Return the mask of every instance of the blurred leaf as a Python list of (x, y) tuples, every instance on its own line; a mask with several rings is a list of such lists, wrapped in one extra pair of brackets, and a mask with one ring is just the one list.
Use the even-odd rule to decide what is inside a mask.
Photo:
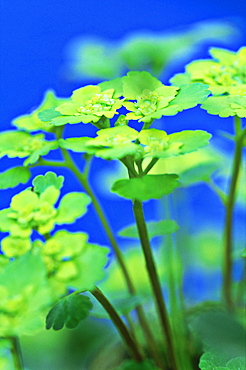
[(160, 199), (163, 195), (170, 194), (173, 190), (179, 186), (179, 184), (177, 180), (178, 176), (174, 174), (165, 174), (163, 175), (146, 175), (140, 178), (123, 179), (116, 181), (113, 185), (111, 190), (121, 196), (128, 199), (136, 199), (142, 201), (153, 199)]
[(218, 368), (227, 370), (226, 363), (226, 359), (222, 358), (218, 355), (214, 354), (210, 352), (205, 352), (201, 357), (199, 363), (199, 368), (202, 370), (214, 370)]
[(35, 177), (33, 181), (34, 191), (35, 193), (40, 194), (44, 192), (48, 187), (53, 186), (57, 189), (59, 190), (62, 188), (64, 180), (64, 177), (62, 176), (58, 176), (53, 172), (49, 171), (44, 174), (46, 175), (39, 175)]
[(57, 216), (55, 220), (56, 224), (61, 224), (72, 223), (78, 218), (82, 216), (86, 213), (88, 204), (91, 202), (89, 197), (84, 193), (74, 192), (72, 192), (65, 195), (64, 196), (59, 203)]
[(233, 370), (245, 370), (246, 368), (246, 357), (236, 357), (238, 358), (234, 358), (228, 361), (226, 365), (228, 369)]
[(12, 188), (20, 184), (21, 183), (26, 183), (29, 179), (31, 176), (30, 170), (28, 168), (24, 167), (14, 167), (4, 172), (0, 173), (0, 189), (5, 189)]
[[(43, 114), (43, 111), (50, 109), (54, 110), (55, 108), (57, 106), (66, 101), (68, 100), (64, 98), (57, 98), (52, 90), (48, 90), (45, 94), (44, 98), (39, 107), (37, 108), (29, 114), (24, 115), (20, 116), (15, 119), (14, 119), (12, 123), (19, 128), (29, 131), (35, 131), (40, 130), (47, 131), (51, 131), (53, 127), (52, 125), (42, 122), (41, 118)], [(44, 119), (44, 121), (49, 121), (49, 119)]]
[(201, 108), (205, 110), (210, 114), (214, 115), (218, 115), (221, 117), (237, 116), (242, 118), (246, 117), (246, 97), (244, 96), (230, 96), (231, 95), (223, 96), (214, 96), (210, 97), (202, 104)]
[[(162, 221), (154, 222), (147, 222), (147, 225), (149, 238), (154, 238), (152, 237), (160, 236), (172, 233), (178, 230), (180, 228), (179, 227), (175, 221), (171, 220), (160, 220)], [(139, 238), (138, 231), (136, 226), (135, 224), (127, 227), (121, 230), (119, 233), (120, 236), (131, 238)]]
[(74, 329), (81, 321), (88, 317), (89, 313), (93, 306), (89, 298), (86, 296), (79, 294), (71, 294), (60, 300), (49, 312), (46, 318), (46, 329), (52, 328), (55, 330), (61, 330), (64, 326), (70, 329)]

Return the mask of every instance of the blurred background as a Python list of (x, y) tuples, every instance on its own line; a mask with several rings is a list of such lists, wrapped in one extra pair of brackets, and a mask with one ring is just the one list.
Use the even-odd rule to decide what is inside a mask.
[[(208, 48), (212, 46), (228, 48), (235, 51), (246, 43), (246, 2), (241, 0), (235, 2), (207, 0), (202, 2), (190, 0), (182, 1), (147, 0), (121, 1), (110, 0), (72, 1), (62, 0), (58, 1), (46, 0), (37, 3), (29, 0), (22, 2), (1, 0), (1, 58), (1, 80), (0, 127), (1, 131), (12, 129), (11, 121), (18, 116), (30, 112), (39, 105), (46, 90), (52, 88), (58, 96), (67, 97), (71, 95), (72, 90), (89, 83), (96, 83), (125, 74), (129, 70), (148, 70), (165, 83), (176, 73), (184, 71), (185, 64), (195, 59), (209, 57)], [(182, 225), (181, 243), (189, 243), (190, 248), (184, 257), (189, 273), (185, 275), (184, 286), (188, 303), (192, 304), (208, 299), (217, 299), (221, 278), (219, 269), (220, 263), (220, 253), (218, 246), (224, 219), (224, 210), (217, 196), (205, 184), (197, 184), (186, 190), (181, 189), (178, 195), (179, 207), (176, 211), (178, 223)], [(88, 321), (75, 332), (54, 333), (44, 332), (34, 339), (24, 338), (22, 343), (28, 370), (48, 369), (79, 369), (82, 363), (81, 347), (85, 353), (90, 354), (90, 342), (100, 346), (107, 341), (111, 334), (111, 329), (100, 337), (97, 333), (102, 332), (103, 322)], [(232, 152), (232, 143), (218, 137), (219, 130), (232, 132), (232, 118), (221, 119), (215, 116), (210, 116), (199, 108), (195, 108), (174, 117), (167, 117), (158, 124), (169, 133), (185, 129), (205, 129), (214, 135), (213, 143), (219, 151), (218, 163)], [(122, 206), (125, 201), (109, 194), (110, 185), (114, 179), (122, 175), (121, 170), (113, 162), (110, 166), (99, 159), (93, 166), (94, 175), (91, 180), (98, 195), (102, 197), (102, 202), (107, 208), (109, 219), (115, 221), (113, 227), (115, 231), (132, 222), (131, 205), (128, 201), (120, 217), (115, 218), (115, 207)], [(91, 241), (107, 245), (107, 240), (92, 212), (73, 228), (93, 230)], [(0, 208), (8, 207), (12, 195), (26, 186), (20, 186), (15, 189), (1, 191)], [(166, 213), (161, 209), (157, 209), (155, 203), (147, 202), (145, 208), (147, 218), (152, 219)], [(242, 240), (245, 221), (241, 205), (237, 208), (238, 241)], [(71, 178), (65, 182), (64, 192), (81, 190), (78, 183)], [(0, 164), (0, 172), (22, 161), (2, 158)], [(203, 233), (198, 253), (196, 237), (199, 233)], [(226, 168), (218, 180), (225, 184)], [(33, 175), (39, 174), (41, 170), (33, 169)], [(90, 134), (90, 127), (87, 132), (83, 131), (84, 136)], [(202, 266), (205, 274), (200, 274)], [(61, 170), (60, 174), (67, 174)]]

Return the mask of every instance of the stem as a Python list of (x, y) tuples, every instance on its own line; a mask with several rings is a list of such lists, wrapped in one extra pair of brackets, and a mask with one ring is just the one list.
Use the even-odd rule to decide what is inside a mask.
[(22, 356), (18, 337), (9, 337), (8, 339), (10, 343), (11, 347), (10, 348), (13, 360), (13, 365), (14, 363), (15, 370), (23, 370), (24, 368)]
[[(136, 291), (124, 261), (123, 255), (117, 243), (109, 224), (100, 204), (97, 199), (90, 186), (86, 176), (80, 172), (67, 151), (63, 151), (63, 154), (66, 161), (66, 166), (75, 174), (87, 193), (90, 197), (99, 218), (102, 224), (111, 244), (114, 251), (122, 272), (125, 279), (128, 290), (131, 295), (135, 295)], [(143, 310), (141, 306), (137, 306), (136, 310), (139, 322), (144, 333), (146, 341), (153, 356), (156, 362), (160, 366), (161, 362), (157, 351), (155, 343), (155, 339), (150, 329)]]
[(126, 345), (128, 349), (135, 361), (139, 362), (143, 362), (143, 357), (139, 351), (135, 342), (132, 338), (128, 330), (123, 321), (118, 314), (115, 309), (102, 292), (99, 288), (95, 288), (91, 293), (98, 301), (103, 307), (110, 317), (115, 326)]
[(245, 131), (241, 129), (241, 122), (239, 117), (235, 116), (235, 129), (236, 133), (235, 138), (235, 149), (233, 161), (232, 174), (231, 180), (229, 188), (229, 192), (226, 204), (226, 212), (224, 234), (225, 241), (224, 250), (223, 285), (222, 289), (225, 302), (229, 310), (232, 310), (233, 306), (232, 297), (232, 269), (233, 263), (232, 259), (233, 245), (233, 214), (236, 197), (236, 191), (239, 175), (242, 158), (242, 154), (243, 142)]
[(145, 259), (146, 265), (155, 299), (157, 308), (159, 315), (162, 327), (163, 332), (166, 339), (168, 349), (167, 351), (170, 357), (170, 360), (174, 370), (178, 370), (172, 336), (171, 327), (169, 322), (167, 310), (165, 304), (162, 293), (161, 285), (158, 276), (150, 244), (146, 225), (142, 205), (142, 201), (134, 200), (133, 204), (133, 208), (137, 226), (142, 247)]
[(160, 158), (152, 158), (152, 159), (143, 172), (145, 174), (147, 174), (153, 167), (159, 159)]

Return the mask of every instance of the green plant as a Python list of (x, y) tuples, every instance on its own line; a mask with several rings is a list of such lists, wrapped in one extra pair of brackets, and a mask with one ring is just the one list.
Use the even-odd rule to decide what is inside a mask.
[[(3, 339), (2, 362), (6, 362), (5, 347), (10, 346), (15, 369), (23, 369), (17, 340), (24, 335), (30, 335), (42, 329), (46, 316), (46, 329), (74, 328), (89, 315), (104, 316), (98, 308), (97, 301), (102, 306), (119, 333), (128, 351), (127, 358), (117, 369), (196, 369), (195, 360), (202, 352), (195, 346), (200, 342), (193, 333), (199, 331), (188, 327), (200, 311), (187, 312), (182, 295), (183, 269), (179, 254), (174, 247), (171, 235), (178, 230), (178, 225), (168, 214), (165, 220), (146, 222), (143, 203), (152, 200), (166, 199), (180, 187), (189, 185), (199, 181), (205, 181), (218, 193), (226, 207), (223, 300), (218, 307), (213, 305), (203, 309), (236, 311), (240, 308), (232, 294), (232, 219), (245, 133), (240, 120), (246, 114), (245, 47), (237, 53), (212, 48), (212, 56), (219, 60), (195, 62), (188, 66), (186, 73), (175, 76), (172, 80), (172, 86), (167, 86), (147, 72), (129, 72), (126, 76), (94, 85), (89, 85), (75, 90), (70, 98), (65, 99), (57, 98), (52, 91), (48, 91), (41, 105), (30, 114), (16, 118), (13, 122), (17, 130), (0, 133), (0, 156), (25, 158), (23, 165), (11, 168), (2, 173), (0, 184), (2, 189), (12, 188), (31, 179), (33, 171), (42, 166), (50, 168), (45, 174), (36, 176), (29, 187), (13, 196), (9, 207), (0, 211), (0, 231), (6, 234), (1, 242), (1, 264), (0, 287), (1, 293), (0, 334)], [(210, 178), (218, 166), (211, 158), (202, 163), (203, 147), (207, 146), (211, 136), (208, 132), (200, 130), (188, 130), (169, 134), (161, 129), (153, 128), (154, 122), (164, 116), (173, 116), (199, 104), (210, 113), (222, 116), (235, 116), (235, 154), (229, 194), (223, 193)], [(119, 233), (124, 237), (138, 238), (141, 248), (130, 253), (122, 249), (90, 184), (89, 178), (92, 161), (98, 157), (106, 161), (117, 160), (126, 171), (127, 177), (114, 181), (111, 191), (132, 202), (135, 224), (128, 226)], [(88, 242), (94, 230), (74, 232), (64, 225), (73, 224), (85, 214), (90, 203), (94, 208), (106, 234), (117, 263), (107, 267), (110, 248)], [(163, 249), (163, 245), (157, 250), (152, 247), (151, 239), (157, 236), (165, 238), (169, 269), (167, 273), (168, 303), (163, 292), (164, 274), (159, 255)], [(69, 192), (61, 197), (64, 177), (53, 173), (63, 167), (68, 170), (65, 179), (75, 176), (85, 192)], [(75, 127), (80, 123), (93, 125), (95, 136), (76, 135), (67, 137), (68, 125)], [(131, 258), (143, 261), (142, 274), (148, 282), (141, 287), (141, 278), (137, 285), (131, 269)], [(237, 354), (233, 360), (220, 361), (219, 365), (231, 369), (234, 363), (243, 362)], [(211, 369), (206, 365), (210, 360), (204, 354), (200, 363), (201, 369)], [(62, 158), (53, 160), (50, 151), (57, 151)], [(175, 157), (178, 161), (175, 172)], [(76, 158), (72, 153), (80, 153)], [(153, 297), (154, 305), (149, 304)], [(111, 277), (114, 272), (117, 279)]]

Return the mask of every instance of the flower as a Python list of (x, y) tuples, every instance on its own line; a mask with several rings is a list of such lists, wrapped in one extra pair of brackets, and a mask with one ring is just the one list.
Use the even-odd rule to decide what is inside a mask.
[(94, 85), (89, 85), (78, 89), (74, 91), (69, 102), (66, 102), (56, 107), (55, 110), (56, 111), (55, 116), (51, 117), (51, 123), (55, 125), (62, 125), (68, 123), (77, 123), (81, 122), (85, 123), (94, 122), (98, 122), (102, 117), (111, 118), (116, 114), (118, 114), (117, 110), (122, 106), (122, 100), (114, 98), (115, 89), (109, 89), (102, 91), (100, 86)]

